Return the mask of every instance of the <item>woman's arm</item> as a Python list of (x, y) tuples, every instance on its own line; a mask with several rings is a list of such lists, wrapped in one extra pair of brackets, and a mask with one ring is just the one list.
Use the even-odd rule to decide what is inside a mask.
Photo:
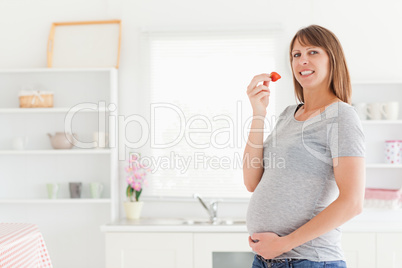
[(243, 175), (244, 183), (248, 191), (253, 192), (257, 186), (261, 179), (264, 170), (263, 163), (263, 139), (264, 121), (265, 117), (261, 116), (253, 116), (250, 133), (248, 139), (246, 147), (244, 152), (243, 159)]
[[(280, 237), (273, 233), (260, 233), (254, 234), (249, 240), (249, 244), (255, 252), (267, 259), (271, 259), (326, 233), (338, 227), (360, 213), (363, 207), (365, 182), (365, 159), (362, 157), (338, 157), (333, 159), (334, 173), (335, 179), (339, 189), (339, 195), (337, 199), (321, 212), (308, 222), (287, 236)], [(251, 240), (259, 240), (259, 242), (254, 242)]]
[[(264, 170), (263, 163), (263, 138), (264, 124), (266, 113), (266, 108), (268, 107), (270, 94), (269, 85), (271, 79), (268, 74), (262, 74), (254, 76), (247, 88), (247, 93), (253, 109), (253, 118), (250, 132), (243, 156), (243, 177), (244, 183), (248, 191), (253, 192), (260, 181)], [(261, 81), (262, 85), (258, 85)]]

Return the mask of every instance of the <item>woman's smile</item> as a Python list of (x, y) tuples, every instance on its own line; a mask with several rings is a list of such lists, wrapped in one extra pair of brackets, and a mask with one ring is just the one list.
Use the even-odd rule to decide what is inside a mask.
[(301, 75), (304, 79), (304, 77), (308, 77), (312, 75), (314, 72), (313, 70), (304, 70), (298, 73)]

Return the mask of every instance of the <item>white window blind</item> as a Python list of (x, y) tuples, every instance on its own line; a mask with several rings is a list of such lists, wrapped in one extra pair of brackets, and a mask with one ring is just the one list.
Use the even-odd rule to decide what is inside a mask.
[[(144, 90), (147, 94), (154, 111), (154, 116), (151, 121), (155, 128), (154, 135), (155, 144), (150, 147), (150, 155), (156, 165), (153, 165), (153, 173), (148, 176), (148, 186), (144, 192), (145, 196), (190, 197), (194, 192), (206, 197), (233, 198), (244, 198), (250, 196), (243, 183), (242, 160), (251, 122), (252, 110), (246, 91), (251, 79), (257, 74), (275, 71), (275, 31), (261, 31), (177, 32), (142, 32), (142, 56), (143, 78), (147, 83)], [(271, 93), (268, 114), (274, 116), (275, 106), (275, 84), (270, 84)], [(271, 129), (272, 125), (266, 125), (266, 130)]]

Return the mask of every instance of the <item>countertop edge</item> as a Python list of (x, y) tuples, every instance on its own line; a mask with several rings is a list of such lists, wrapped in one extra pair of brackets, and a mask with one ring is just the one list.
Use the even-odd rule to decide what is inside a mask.
[(247, 233), (247, 229), (245, 225), (233, 226), (197, 226), (175, 225), (172, 226), (168, 225), (151, 226), (139, 225), (123, 226), (115, 225), (102, 225), (100, 227), (101, 231), (106, 233), (131, 232), (170, 232), (193, 233)]
[[(247, 229), (245, 225), (225, 226), (209, 226), (187, 225), (120, 225), (107, 224), (100, 226), (100, 231), (107, 233), (130, 232), (169, 232), (192, 233), (247, 233)], [(392, 222), (358, 221), (353, 221), (344, 224), (340, 228), (343, 233), (402, 233), (402, 222)]]

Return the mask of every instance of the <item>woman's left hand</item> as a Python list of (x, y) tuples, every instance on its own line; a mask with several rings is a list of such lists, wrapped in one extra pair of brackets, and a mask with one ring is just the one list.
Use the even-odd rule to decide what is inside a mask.
[(261, 256), (266, 259), (272, 259), (290, 250), (284, 237), (280, 237), (276, 234), (271, 232), (266, 232), (264, 233), (256, 233), (249, 237), (249, 244), (253, 251)]

